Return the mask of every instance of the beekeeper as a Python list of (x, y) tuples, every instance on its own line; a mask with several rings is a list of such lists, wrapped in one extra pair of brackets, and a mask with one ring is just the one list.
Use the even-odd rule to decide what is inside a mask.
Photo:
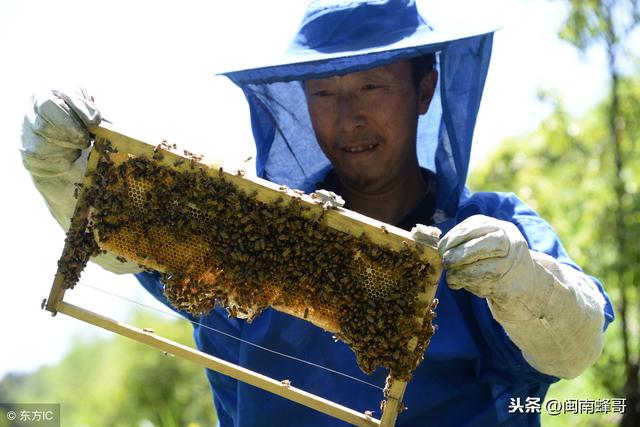
[[(250, 105), (252, 129), (257, 149), (257, 174), (271, 181), (312, 192), (318, 186), (338, 192), (353, 210), (409, 230), (418, 223), (436, 226), (445, 234), (438, 247), (446, 268), (438, 294), (438, 330), (405, 393), (406, 409), (397, 420), (400, 426), (529, 426), (539, 424), (539, 413), (514, 409), (514, 402), (540, 403), (550, 384), (561, 378), (574, 378), (596, 361), (602, 349), (604, 329), (613, 318), (611, 303), (598, 280), (585, 274), (568, 256), (551, 226), (514, 195), (494, 192), (470, 193), (465, 186), (474, 127), (491, 53), (493, 29), (423, 20), (413, 0), (312, 1), (296, 37), (283, 57), (263, 67), (225, 73), (243, 91)], [(209, 330), (209, 326), (259, 345), (383, 386), (386, 373), (381, 369), (366, 377), (358, 368), (351, 350), (308, 322), (268, 309), (249, 326), (218, 308), (197, 320), (193, 333), (198, 349), (275, 378), (289, 378), (298, 387), (358, 410), (377, 410), (381, 396), (380, 389), (301, 364)], [(86, 126), (100, 123), (100, 113), (85, 94), (52, 91), (36, 94), (25, 119), (22, 137), (24, 163), (54, 216), (66, 230), (72, 213), (74, 182), (81, 182), (89, 139)], [(321, 426), (337, 424), (337, 420), (228, 377), (207, 370), (221, 426)], [(139, 272), (136, 278), (157, 298), (168, 305), (156, 273)], [(136, 272), (135, 268), (102, 254), (94, 260), (115, 273)]]

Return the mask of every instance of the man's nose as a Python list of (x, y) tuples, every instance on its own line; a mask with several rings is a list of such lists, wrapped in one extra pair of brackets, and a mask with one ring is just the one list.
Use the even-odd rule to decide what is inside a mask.
[(338, 106), (338, 115), (340, 128), (345, 131), (349, 131), (358, 128), (364, 124), (364, 112), (361, 104), (357, 97), (350, 94), (344, 94), (339, 97)]

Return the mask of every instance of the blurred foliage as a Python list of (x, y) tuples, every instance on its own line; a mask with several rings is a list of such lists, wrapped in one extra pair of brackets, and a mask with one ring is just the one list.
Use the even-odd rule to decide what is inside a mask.
[(604, 135), (597, 137), (605, 144), (600, 144), (603, 175), (600, 180), (608, 192), (606, 202), (607, 211), (602, 213), (602, 220), (599, 224), (606, 232), (601, 231), (597, 242), (602, 243), (606, 250), (596, 269), (602, 271), (617, 308), (618, 322), (614, 327), (616, 336), (620, 336), (621, 354), (610, 352), (606, 355), (608, 375), (601, 375), (602, 382), (611, 390), (626, 397), (628, 408), (618, 425), (625, 427), (640, 426), (640, 352), (637, 339), (640, 314), (637, 282), (640, 258), (638, 225), (639, 221), (637, 173), (638, 109), (637, 82), (631, 84), (626, 76), (633, 75), (633, 65), (638, 63), (630, 46), (635, 32), (640, 26), (640, 0), (554, 0), (564, 3), (568, 8), (568, 15), (559, 33), (560, 37), (571, 44), (583, 54), (592, 49), (597, 49), (605, 53), (608, 94), (598, 115), (594, 120)]
[(627, 53), (625, 43), (629, 34), (640, 21), (640, 0), (558, 0), (569, 5), (569, 13), (565, 22), (559, 33), (560, 38), (572, 44), (583, 53), (595, 43), (604, 43), (608, 49), (614, 48), (613, 55), (619, 58), (625, 57)]
[[(613, 155), (607, 129), (608, 101), (604, 101), (582, 117), (575, 119), (570, 116), (560, 101), (549, 94), (541, 94), (542, 98), (554, 108), (552, 114), (532, 133), (505, 141), (483, 166), (472, 173), (469, 183), (472, 190), (514, 192), (554, 226), (570, 255), (588, 273), (601, 279), (613, 301), (619, 303), (620, 280), (613, 265), (624, 265), (623, 280), (630, 285), (627, 289), (633, 311), (629, 311), (628, 326), (634, 339), (630, 341), (631, 351), (636, 355), (640, 350), (638, 335), (640, 296), (636, 283), (640, 275), (640, 154), (637, 149), (640, 135), (640, 79), (629, 78), (620, 80), (620, 114), (617, 125), (624, 129), (621, 142), (625, 158), (622, 174), (625, 191), (621, 207), (627, 236), (625, 253), (618, 253), (619, 246), (611, 232), (616, 217), (613, 211), (619, 207), (611, 184), (614, 180)], [(598, 363), (579, 378), (571, 381), (562, 381), (551, 388), (548, 398), (560, 399), (624, 397), (625, 365), (621, 335), (622, 323), (618, 321), (612, 323), (606, 335), (605, 350)], [(544, 417), (544, 426), (598, 426), (613, 425), (619, 421), (614, 417), (576, 415), (548, 416)]]
[[(61, 403), (62, 425), (66, 427), (111, 427), (154, 426), (172, 427), (185, 426), (194, 427), (215, 425), (216, 421), (210, 388), (203, 368), (180, 358), (167, 356), (158, 350), (123, 337), (118, 336), (108, 340), (77, 339), (67, 354), (57, 365), (43, 367), (31, 374), (9, 374), (0, 381), (0, 402)], [(193, 342), (191, 325), (184, 321), (168, 321), (148, 314), (138, 313), (131, 323), (135, 325), (152, 325), (155, 331), (166, 338), (188, 345)]]

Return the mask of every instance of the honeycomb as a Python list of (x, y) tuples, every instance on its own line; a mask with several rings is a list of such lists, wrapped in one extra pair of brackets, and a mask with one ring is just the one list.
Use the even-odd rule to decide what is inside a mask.
[(99, 138), (93, 147), (99, 159), (94, 169), (87, 171), (93, 182), (78, 202), (85, 204), (91, 214), (81, 242), (90, 234), (95, 240), (89, 250), (95, 253), (95, 243), (101, 250), (118, 254), (120, 260), (137, 262), (146, 269), (160, 272), (166, 296), (175, 307), (199, 315), (206, 314), (218, 304), (226, 308), (230, 316), (251, 320), (269, 307), (306, 320), (332, 333), (351, 347), (362, 370), (370, 374), (378, 365), (388, 368), (394, 378), (407, 380), (418, 364), (432, 334), (433, 298), (441, 266), (433, 248), (427, 248), (389, 232), (385, 227), (378, 231), (390, 244), (379, 244), (381, 238), (359, 221), (315, 205), (305, 196), (283, 189), (274, 189), (176, 155), (140, 143), (114, 146), (110, 140)]

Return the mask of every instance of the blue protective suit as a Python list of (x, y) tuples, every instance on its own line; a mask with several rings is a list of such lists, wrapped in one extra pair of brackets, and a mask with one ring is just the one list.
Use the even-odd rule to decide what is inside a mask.
[[(472, 32), (443, 26), (447, 33), (425, 23), (410, 0), (344, 2), (320, 0), (311, 3), (297, 37), (283, 58), (267, 66), (225, 74), (242, 88), (248, 101), (257, 149), (257, 174), (272, 181), (309, 191), (326, 176), (331, 166), (315, 141), (301, 85), (303, 79), (353, 72), (400, 59), (437, 52), (440, 80), (428, 114), (420, 118), (417, 146), (420, 165), (430, 171), (439, 189), (431, 202), (420, 204), (407, 220), (435, 225), (444, 233), (469, 216), (480, 213), (516, 224), (532, 248), (579, 269), (566, 253), (551, 227), (513, 194), (468, 192), (465, 187), (473, 130), (491, 52), (492, 29)], [(397, 426), (539, 426), (539, 415), (508, 414), (509, 398), (543, 397), (554, 378), (539, 372), (529, 365), (491, 314), (486, 301), (464, 290), (451, 291), (442, 280), (436, 296), (440, 300), (436, 322), (439, 328), (405, 393), (406, 411), (399, 416)], [(207, 329), (211, 327), (262, 346), (342, 372), (383, 387), (387, 372), (379, 368), (371, 377), (361, 373), (349, 348), (312, 324), (269, 309), (250, 324), (228, 317), (225, 310), (218, 308), (202, 318), (187, 317), (206, 326), (194, 325), (194, 336), (198, 349), (277, 379), (289, 379), (295, 386), (360, 411), (373, 410), (378, 417), (382, 390), (261, 350)], [(297, 404), (222, 375), (207, 371), (221, 426), (313, 426), (342, 425), (339, 421)], [(168, 305), (156, 274), (141, 273), (136, 276), (148, 291)], [(614, 319), (611, 304), (598, 280), (593, 279), (607, 300), (605, 325)]]

